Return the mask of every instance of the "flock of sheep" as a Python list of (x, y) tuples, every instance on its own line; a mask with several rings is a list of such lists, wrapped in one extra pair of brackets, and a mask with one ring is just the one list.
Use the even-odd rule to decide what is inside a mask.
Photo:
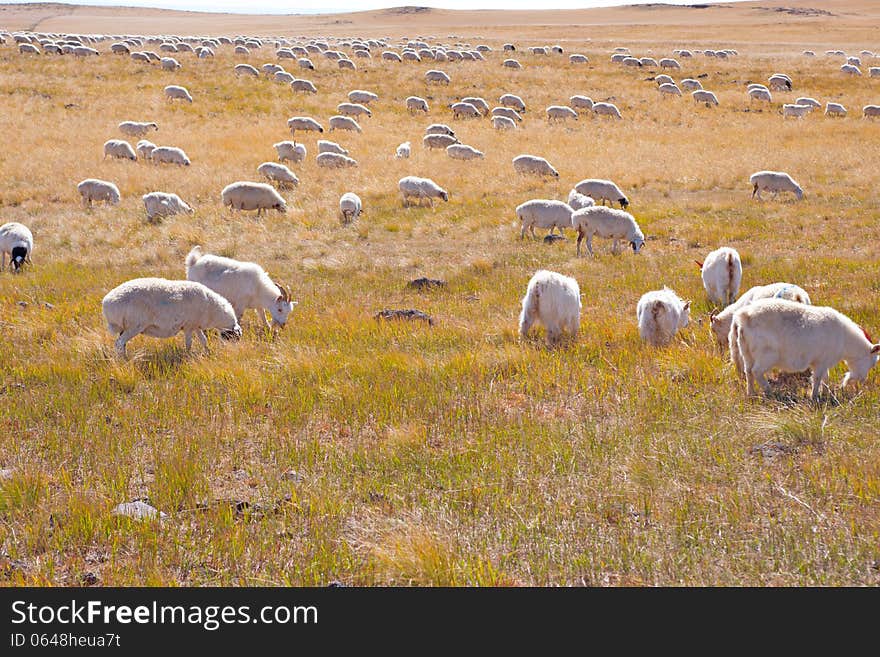
[[(843, 359), (850, 368), (843, 383), (863, 381), (878, 359), (880, 348), (859, 325), (832, 308), (813, 306), (807, 291), (785, 281), (751, 288), (737, 299), (743, 275), (741, 258), (733, 248), (721, 247), (698, 263), (708, 299), (724, 309), (711, 315), (711, 327), (719, 345), (729, 348), (731, 358), (752, 395), (756, 384), (768, 392), (768, 371), (812, 371), (812, 398), (816, 400), (831, 368)], [(272, 330), (264, 312), (269, 311), (274, 326), (283, 327), (296, 303), (286, 288), (271, 279), (258, 264), (206, 254), (196, 245), (185, 259), (186, 280), (140, 278), (120, 284), (103, 298), (103, 313), (120, 357), (125, 355), (127, 342), (137, 334), (170, 338), (183, 330), (187, 350), (194, 334), (206, 347), (205, 329), (218, 329), (225, 339), (241, 338), (241, 316), (249, 307), (257, 310), (267, 330)], [(378, 51), (383, 62), (486, 60), (490, 46), (449, 48), (411, 39), (395, 52), (387, 39), (341, 39), (330, 48), (331, 40), (232, 38), (113, 37), (109, 50), (138, 62), (156, 62), (170, 72), (182, 66), (171, 54), (186, 51), (204, 59), (225, 45), (243, 58), (272, 45), (277, 61), (292, 60), (300, 70), (315, 70), (311, 57), (321, 56), (335, 62), (339, 69), (356, 69), (355, 59), (371, 59)], [(573, 187), (566, 201), (534, 198), (514, 208), (522, 239), (537, 228), (548, 230), (546, 241), (569, 228), (577, 232), (576, 254), (580, 256), (583, 241), (592, 257), (594, 237), (612, 240), (612, 254), (625, 242), (638, 255), (646, 239), (629, 207), (631, 202), (620, 187), (611, 180), (584, 179)], [(307, 158), (306, 144), (295, 141), (298, 133), (325, 133), (323, 124), (311, 116), (295, 116), (286, 121), (293, 140), (274, 143), (279, 162), (264, 162), (256, 170), (268, 182), (236, 181), (221, 190), (222, 204), (238, 211), (287, 211), (282, 191), (299, 184), (298, 177), (285, 163), (298, 164)], [(579, 332), (581, 294), (576, 279), (541, 269), (528, 281), (518, 328), (525, 338), (536, 323), (543, 324), (550, 343)], [(636, 319), (641, 339), (654, 346), (667, 345), (689, 321), (690, 304), (668, 288), (646, 292), (636, 303)], [(160, 128), (156, 122), (124, 121), (117, 127), (124, 136), (140, 138), (136, 146), (115, 137), (103, 145), (104, 156), (186, 167), (191, 161), (182, 148), (156, 145), (145, 138)], [(464, 97), (447, 107), (453, 120), (490, 118), (495, 130), (516, 130), (528, 109), (521, 95), (505, 93), (494, 108), (482, 97)], [(88, 57), (101, 54), (91, 46), (112, 37), (0, 33), (0, 44), (12, 39), (23, 55), (48, 54)], [(328, 121), (329, 130), (363, 132), (358, 120), (372, 115), (378, 94), (355, 88)], [(460, 142), (450, 125), (435, 122), (426, 129), (422, 141), (425, 149), (444, 149), (450, 158), (463, 160), (484, 159), (482, 151)], [(616, 105), (574, 94), (567, 103), (546, 107), (547, 122), (577, 120), (583, 111), (623, 120)], [(16, 272), (29, 260), (34, 238), (23, 224), (11, 223), (0, 227), (0, 250)], [(662, 97), (681, 96), (684, 88), (697, 103), (717, 107), (719, 98), (696, 78), (675, 79), (662, 73), (651, 78)], [(280, 63), (266, 63), (260, 69), (242, 62), (233, 68), (234, 76), (268, 77), (298, 93), (318, 93), (317, 86), (286, 71)], [(449, 193), (429, 177), (404, 176), (397, 184), (404, 204), (449, 200)], [(804, 190), (786, 172), (758, 171), (749, 178), (753, 196), (762, 199), (761, 192), (790, 192), (800, 201)], [(194, 210), (174, 192), (156, 191), (142, 197), (149, 221)], [(83, 203), (120, 203), (120, 191), (113, 182), (89, 178), (77, 184)], [(318, 139), (316, 164), (329, 168), (357, 167), (357, 162), (339, 143)], [(793, 92), (796, 83), (787, 74), (773, 73), (767, 85), (752, 83), (745, 89), (749, 101), (773, 102), (773, 91)], [(610, 59), (623, 67), (680, 70), (677, 58), (633, 57), (626, 48), (616, 48)], [(524, 153), (512, 159), (512, 171), (522, 175), (560, 177), (556, 169), (543, 157)], [(351, 223), (364, 213), (361, 198), (349, 190), (338, 200), (342, 222)], [(802, 118), (822, 104), (810, 97), (781, 105), (782, 117)], [(736, 50), (677, 50), (672, 54), (681, 60), (701, 56), (723, 59), (737, 56)], [(164, 90), (167, 101), (195, 102), (188, 88), (169, 84)], [(862, 58), (874, 58), (868, 50), (840, 66), (845, 75), (861, 75)], [(409, 114), (430, 113), (428, 100), (410, 95), (404, 103)], [(452, 77), (443, 70), (431, 69), (425, 75), (426, 84), (449, 85)], [(533, 56), (563, 56), (561, 46), (530, 47)], [(825, 115), (846, 116), (844, 105), (828, 102)], [(408, 159), (412, 142), (403, 142), (395, 149), (395, 158)], [(585, 54), (569, 54), (569, 65), (578, 66), (590, 61)], [(863, 109), (864, 118), (880, 116), (880, 106), (870, 104)], [(502, 67), (523, 68), (516, 59), (504, 59)], [(515, 44), (504, 44), (504, 53), (516, 52)], [(870, 67), (870, 77), (880, 77), (880, 68)], [(144, 47), (154, 43), (165, 57)], [(827, 56), (847, 56), (840, 51), (828, 51)]]

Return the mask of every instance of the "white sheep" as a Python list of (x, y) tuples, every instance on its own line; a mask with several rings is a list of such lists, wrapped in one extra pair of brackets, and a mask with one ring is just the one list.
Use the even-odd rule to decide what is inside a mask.
[(595, 102), (592, 109), (595, 114), (602, 116), (611, 116), (618, 119), (622, 119), (622, 116), (619, 110), (615, 104), (608, 102)]
[(505, 59), (502, 64), (504, 68), (505, 67), (515, 69), (521, 69), (522, 67), (518, 60), (514, 59)]
[(664, 96), (682, 96), (682, 93), (679, 87), (674, 83), (665, 83), (658, 86), (658, 91)]
[(444, 134), (427, 134), (423, 139), (423, 146), (429, 149), (445, 149), (450, 145), (459, 143), (456, 137)]
[(340, 115), (353, 117), (357, 118), (361, 115), (365, 115), (368, 117), (372, 117), (372, 113), (365, 105), (354, 103), (341, 103), (337, 105), (337, 110)]
[(688, 91), (701, 90), (703, 89), (702, 83), (698, 79), (686, 78), (681, 81), (681, 88)]
[(296, 163), (304, 161), (307, 154), (307, 150), (304, 144), (287, 141), (284, 141), (272, 144), (277, 153), (279, 162), (290, 161)]
[(363, 90), (354, 90), (349, 92), (348, 97), (350, 102), (367, 105), (375, 101), (380, 97), (377, 94)]
[(784, 172), (768, 171), (760, 171), (751, 175), (749, 180), (753, 187), (752, 197), (756, 197), (762, 201), (761, 191), (768, 191), (773, 192), (773, 199), (775, 199), (779, 192), (790, 192), (794, 194), (798, 200), (802, 200), (803, 196), (803, 190), (793, 179), (790, 175)]
[(678, 61), (672, 58), (662, 58), (659, 62), (660, 68), (680, 69), (681, 67)]
[(701, 270), (701, 277), (710, 302), (726, 305), (731, 304), (738, 293), (742, 278), (742, 264), (741, 259), (737, 251), (729, 247), (722, 247), (709, 253), (703, 262), (695, 261)]
[(536, 237), (534, 228), (548, 229), (548, 235), (553, 233), (554, 229), (558, 229), (560, 234), (563, 234), (565, 228), (571, 228), (573, 208), (563, 201), (544, 199), (532, 199), (517, 206), (515, 211), (517, 219), (521, 222), (521, 239), (524, 239), (527, 230), (531, 232), (532, 237)]
[(554, 120), (558, 122), (560, 120), (564, 121), (572, 117), (574, 120), (578, 120), (578, 113), (569, 106), (551, 105), (546, 108), (547, 117), (549, 122)]
[(847, 115), (847, 111), (845, 107), (839, 103), (829, 102), (826, 104), (825, 115), (828, 116), (835, 116), (844, 117)]
[(158, 131), (158, 125), (154, 122), (147, 122), (125, 121), (118, 125), (118, 129), (124, 134), (131, 136), (141, 137), (149, 133), (150, 130), (154, 130)]
[(293, 92), (303, 92), (315, 94), (317, 93), (317, 88), (311, 81), (304, 79), (294, 79), (289, 83)]
[(402, 143), (397, 147), (395, 157), (398, 159), (409, 159), (411, 152), (411, 143), (408, 141)]
[(176, 164), (180, 166), (190, 166), (191, 162), (186, 154), (181, 148), (164, 146), (158, 146), (152, 150), (150, 157), (151, 161), (157, 163), (165, 163)]
[(316, 131), (320, 133), (324, 133), (324, 129), (319, 122), (309, 117), (291, 117), (287, 122), (288, 127), (292, 135), (295, 135), (296, 131)]
[(360, 198), (357, 194), (350, 192), (346, 192), (341, 197), (339, 203), (339, 207), (342, 217), (343, 223), (349, 223), (357, 219), (362, 213), (362, 202)]
[(310, 70), (315, 70), (315, 67), (312, 61), (308, 58), (301, 58), (296, 61), (298, 65), (301, 69)]
[(711, 105), (718, 106), (719, 102), (716, 95), (712, 92), (707, 90), (700, 89), (692, 92), (692, 97), (696, 103), (704, 103), (707, 107)]
[(28, 227), (18, 222), (10, 222), (0, 226), (0, 254), (2, 254), (2, 262), (0, 266), (4, 271), (6, 267), (6, 254), (9, 253), (10, 259), (9, 268), (14, 272), (18, 272), (25, 263), (31, 264), (30, 255), (33, 249), (33, 235)]
[(208, 342), (203, 330), (215, 328), (220, 329), (223, 339), (238, 339), (241, 335), (241, 329), (231, 305), (224, 297), (200, 283), (189, 281), (169, 280), (157, 278), (141, 278), (127, 281), (107, 293), (102, 302), (103, 314), (110, 332), (116, 336), (115, 347), (119, 356), (125, 358), (127, 341), (140, 334), (161, 338), (170, 338), (183, 330), (186, 349), (190, 351), (194, 332), (206, 351)]
[(261, 215), (264, 210), (274, 209), (284, 214), (287, 209), (286, 203), (282, 196), (270, 184), (245, 181), (239, 181), (228, 185), (222, 190), (221, 195), (222, 204), (237, 210), (257, 210), (257, 216)]
[(455, 137), (454, 129), (445, 124), (430, 124), (425, 130), (425, 135), (436, 134), (442, 134), (451, 136)]
[(776, 91), (792, 91), (792, 81), (790, 77), (782, 74), (775, 74), (768, 78), (769, 89)]
[(116, 206), (120, 200), (120, 192), (116, 185), (111, 182), (95, 179), (85, 179), (76, 186), (82, 198), (84, 205), (91, 206), (93, 201), (104, 201)]
[(862, 76), (861, 70), (857, 66), (850, 64), (845, 64), (841, 66), (840, 71), (848, 75), (855, 76)]
[(137, 155), (135, 151), (128, 142), (123, 140), (111, 139), (104, 143), (103, 148), (104, 158), (111, 157), (121, 159), (137, 160)]
[(592, 111), (594, 104), (593, 100), (589, 97), (581, 95), (575, 95), (570, 97), (569, 102), (569, 106), (577, 111), (578, 110), (583, 110)]
[(522, 308), (519, 320), (519, 333), (525, 339), (536, 321), (544, 326), (548, 343), (553, 345), (566, 333), (574, 338), (579, 330), (581, 306), (579, 285), (575, 279), (558, 273), (546, 270), (538, 270), (529, 281), (526, 293), (522, 301)]
[(448, 202), (448, 193), (431, 179), (412, 176), (407, 176), (399, 180), (398, 186), (403, 198), (403, 205), (408, 207), (410, 198), (416, 198), (420, 206), (423, 199), (427, 199), (433, 209), (435, 198), (441, 198), (444, 202)]
[(474, 106), (483, 116), (488, 115), (490, 111), (489, 105), (486, 100), (481, 97), (473, 97), (469, 96), (461, 99), (461, 102), (470, 104)]
[(330, 117), (329, 122), (329, 131), (340, 130), (353, 131), (361, 133), (362, 129), (356, 120), (348, 116), (335, 115)]
[(863, 109), (863, 118), (880, 117), (880, 105), (866, 105)]
[(318, 149), (318, 153), (329, 152), (337, 153), (343, 155), (349, 155), (349, 151), (333, 141), (323, 140), (318, 140), (317, 145)]
[(719, 312), (713, 312), (710, 316), (711, 329), (719, 346), (723, 349), (728, 347), (728, 338), (734, 313), (741, 308), (759, 299), (774, 298), (780, 298), (809, 305), (811, 304), (811, 300), (807, 292), (797, 285), (782, 282), (761, 286), (756, 286), (749, 289), (736, 301)]
[(512, 108), (520, 113), (524, 113), (526, 110), (526, 106), (522, 98), (513, 94), (507, 93), (499, 96), (499, 103), (503, 106)]
[(589, 62), (588, 56), (581, 54), (575, 53), (569, 55), (569, 63), (574, 64), (585, 64)]
[(877, 78), (880, 77), (880, 67), (872, 67), (870, 68), (869, 69), (869, 77), (873, 78)]
[(254, 66), (247, 64), (239, 64), (234, 67), (234, 72), (237, 77), (240, 77), (241, 75), (245, 75), (253, 77), (259, 77), (259, 72)]
[(405, 102), (407, 109), (410, 113), (421, 111), (428, 113), (429, 111), (429, 107), (427, 101), (421, 97), (413, 96), (407, 97)]
[(746, 378), (748, 395), (756, 395), (755, 382), (768, 394), (771, 389), (764, 375), (772, 369), (788, 372), (812, 371), (812, 401), (818, 401), (821, 383), (827, 383), (829, 370), (843, 359), (850, 369), (843, 378), (842, 388), (852, 381), (863, 382), (880, 355), (880, 344), (874, 344), (866, 332), (848, 317), (832, 308), (805, 305), (781, 299), (761, 299), (734, 312), (729, 337), (729, 346), (732, 359), (740, 376)]
[(674, 79), (670, 76), (665, 74), (661, 74), (654, 77), (654, 82), (659, 86), (663, 84), (674, 84)]
[(516, 122), (522, 122), (523, 120), (519, 113), (511, 107), (496, 107), (491, 110), (491, 117), (500, 117), (507, 118)]
[(769, 90), (765, 88), (760, 87), (756, 87), (748, 91), (750, 102), (753, 100), (772, 102), (772, 96)]
[(492, 119), (493, 128), (499, 130), (511, 130), (516, 129), (516, 123), (511, 119), (504, 116), (493, 116)]
[(811, 113), (814, 108), (812, 105), (790, 104), (783, 104), (782, 111), (783, 118), (791, 117), (800, 119)]
[(665, 287), (661, 290), (650, 291), (642, 295), (638, 302), (636, 314), (640, 337), (651, 346), (663, 346), (670, 343), (678, 331), (689, 325), (689, 317), (690, 301), (684, 302), (671, 288)]
[(185, 100), (190, 103), (193, 103), (193, 99), (188, 90), (184, 87), (176, 85), (169, 85), (164, 88), (165, 100), (172, 101), (178, 99)]
[(451, 144), (446, 147), (446, 153), (450, 158), (460, 160), (465, 160), (480, 159), (484, 158), (484, 153), (468, 145), (462, 144)]
[(435, 83), (449, 85), (451, 81), (450, 77), (445, 72), (438, 70), (428, 70), (425, 74), (426, 83), (434, 82)]
[(142, 196), (142, 200), (144, 204), (148, 221), (153, 222), (158, 218), (166, 217), (184, 213), (189, 214), (193, 214), (194, 210), (176, 194), (172, 193), (158, 192), (152, 192)]
[(271, 181), (277, 183), (279, 188), (287, 188), (291, 186), (296, 186), (300, 183), (298, 177), (286, 166), (282, 164), (274, 162), (264, 162), (257, 167), (257, 171)]
[(800, 97), (796, 99), (794, 104), (801, 105), (808, 105), (814, 108), (821, 108), (821, 103), (817, 100), (810, 97)]
[(359, 163), (354, 159), (337, 153), (329, 152), (326, 152), (317, 154), (316, 162), (319, 167), (326, 168), (336, 168), (357, 167)]
[(512, 160), (514, 170), (520, 174), (530, 174), (544, 176), (551, 176), (557, 178), (559, 177), (558, 171), (544, 158), (527, 154), (523, 154), (516, 157)]
[(482, 116), (478, 108), (470, 103), (462, 102), (455, 102), (450, 107), (453, 113), (453, 119), (466, 118), (478, 118)]
[(162, 57), (160, 61), (160, 65), (163, 70), (174, 71), (181, 68), (181, 64), (175, 58), (171, 57)]
[(639, 253), (645, 242), (644, 236), (635, 219), (630, 213), (620, 210), (602, 206), (589, 206), (573, 212), (571, 220), (572, 226), (578, 233), (576, 254), (580, 257), (581, 243), (586, 237), (588, 251), (593, 257), (592, 240), (593, 236), (612, 239), (612, 253), (616, 254), (618, 250), (618, 240), (624, 240), (629, 243), (635, 254)]
[[(195, 246), (185, 258), (186, 276), (188, 280), (197, 282), (209, 288), (229, 302), (234, 312), (237, 322), (241, 322), (243, 313), (248, 309), (255, 309), (268, 332), (275, 326), (282, 328), (286, 325), (290, 313), (297, 302), (291, 300), (289, 291), (283, 286), (273, 281), (259, 264), (203, 253), (201, 246)], [(268, 311), (272, 319), (271, 327), (264, 311)]]
[(630, 204), (628, 199), (617, 185), (613, 182), (609, 180), (599, 179), (584, 179), (575, 185), (574, 190), (584, 195), (592, 198), (596, 200), (601, 200), (603, 205), (607, 201), (612, 204), (617, 201), (623, 210)]
[(575, 211), (587, 207), (591, 207), (595, 205), (595, 200), (589, 196), (581, 193), (574, 189), (572, 189), (568, 196), (567, 202), (574, 212)]

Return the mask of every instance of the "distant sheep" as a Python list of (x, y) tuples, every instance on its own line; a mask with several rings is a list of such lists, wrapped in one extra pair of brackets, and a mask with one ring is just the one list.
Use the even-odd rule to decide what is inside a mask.
[(407, 141), (402, 143), (397, 147), (395, 155), (396, 159), (407, 159), (410, 157), (411, 149), (411, 143)]
[(664, 58), (659, 60), (659, 64), (661, 68), (680, 69), (681, 67), (678, 61), (672, 58)]
[(450, 145), (459, 143), (457, 138), (444, 134), (428, 134), (423, 139), (423, 146), (431, 150), (436, 149), (445, 149)]
[(317, 145), (318, 149), (318, 153), (328, 152), (337, 153), (343, 155), (349, 155), (349, 151), (333, 141), (323, 140), (318, 140)]
[(597, 201), (601, 199), (603, 206), (606, 200), (611, 203), (617, 202), (623, 210), (628, 207), (629, 203), (628, 199), (617, 185), (612, 181), (600, 179), (586, 179), (576, 183), (574, 190)]
[(337, 153), (327, 152), (317, 154), (316, 162), (319, 167), (326, 168), (340, 168), (357, 167), (358, 165), (357, 161), (352, 158)]
[(118, 125), (118, 129), (125, 135), (137, 137), (141, 137), (147, 134), (152, 130), (158, 131), (158, 125), (154, 122), (147, 122), (125, 121)]
[[(341, 115), (354, 117), (356, 118), (362, 115), (366, 115), (367, 117), (371, 117), (372, 113), (366, 106), (355, 103), (341, 103), (337, 105), (337, 112)], [(331, 122), (331, 128), (332, 126), (332, 120)]]
[(507, 93), (499, 96), (499, 103), (503, 106), (512, 108), (520, 113), (524, 113), (526, 110), (526, 106), (522, 98), (513, 94)]
[(137, 155), (135, 151), (128, 142), (123, 140), (111, 139), (104, 143), (103, 148), (104, 159), (108, 157), (137, 161)]
[(517, 173), (524, 174), (530, 174), (544, 176), (551, 176), (556, 178), (560, 177), (557, 171), (546, 159), (533, 155), (523, 154), (512, 159), (514, 169)]
[(620, 111), (614, 104), (607, 102), (598, 102), (594, 104), (592, 109), (595, 114), (602, 116), (611, 116), (618, 119), (622, 119)]
[(173, 57), (163, 57), (160, 61), (160, 65), (163, 70), (175, 71), (181, 68), (181, 64)]
[(685, 79), (681, 80), (681, 88), (688, 91), (701, 90), (703, 89), (702, 83), (698, 80), (690, 78)]
[(690, 301), (685, 302), (671, 289), (664, 287), (663, 289), (644, 293), (637, 304), (637, 320), (640, 337), (651, 346), (663, 346), (669, 344), (677, 332), (689, 325), (689, 317)]
[(304, 161), (307, 154), (307, 150), (304, 144), (287, 141), (284, 141), (272, 144), (277, 153), (279, 162), (290, 161), (296, 163)]
[(492, 119), (493, 128), (500, 130), (511, 130), (516, 129), (516, 123), (511, 119), (504, 116), (493, 116)]
[(315, 131), (321, 133), (325, 132), (323, 126), (318, 122), (312, 118), (308, 117), (292, 117), (286, 121), (291, 134), (295, 135), (296, 131)]
[(336, 115), (329, 118), (329, 131), (340, 130), (352, 131), (360, 133), (363, 131), (357, 121), (349, 116)]
[(760, 171), (751, 175), (749, 180), (753, 187), (752, 198), (756, 197), (762, 201), (761, 191), (768, 191), (773, 192), (773, 199), (776, 198), (779, 192), (790, 192), (794, 194), (798, 200), (802, 200), (803, 196), (803, 190), (793, 179), (790, 175), (784, 172), (766, 171)]
[(378, 94), (363, 90), (354, 90), (348, 93), (348, 97), (350, 102), (367, 105), (379, 99)]
[(784, 104), (782, 107), (782, 112), (783, 118), (791, 117), (800, 119), (811, 113), (814, 108), (812, 105), (790, 104)]
[(506, 59), (502, 62), (503, 67), (515, 69), (521, 69), (522, 67), (520, 63), (515, 59)]
[(700, 89), (693, 91), (691, 95), (695, 102), (699, 103), (703, 103), (707, 106), (718, 106), (719, 102), (715, 94), (710, 91)]
[(796, 99), (794, 104), (801, 105), (808, 105), (814, 108), (821, 108), (821, 103), (815, 99), (810, 97), (800, 97)]
[(190, 166), (191, 162), (185, 152), (181, 148), (175, 147), (159, 146), (151, 151), (150, 159), (155, 163), (166, 163), (175, 164), (181, 166)]
[(570, 96), (569, 102), (569, 106), (577, 111), (578, 110), (583, 110), (592, 111), (594, 104), (593, 100), (587, 96), (579, 95)]
[(553, 121), (564, 121), (570, 118), (578, 121), (578, 113), (573, 109), (567, 106), (551, 105), (546, 108), (546, 111), (548, 122)]
[(696, 261), (701, 270), (701, 276), (709, 301), (726, 306), (732, 303), (739, 291), (742, 278), (742, 264), (740, 256), (736, 250), (728, 247), (722, 247), (709, 253), (703, 262)]
[(664, 96), (682, 96), (682, 93), (679, 87), (674, 83), (665, 83), (658, 86), (658, 91)]
[(425, 79), (427, 84), (432, 82), (442, 84), (449, 85), (451, 81), (450, 77), (445, 72), (438, 70), (430, 70), (425, 73)]
[(409, 205), (409, 199), (416, 198), (420, 206), (423, 199), (427, 199), (430, 203), (432, 208), (434, 207), (434, 199), (439, 198), (448, 203), (448, 193), (431, 179), (427, 178), (421, 178), (414, 176), (407, 176), (400, 179), (398, 186), (403, 198), (403, 203), (405, 207)]
[(311, 81), (304, 79), (294, 79), (289, 83), (293, 92), (303, 92), (315, 94), (317, 93), (317, 88)]
[(863, 109), (863, 118), (880, 117), (880, 105), (866, 105)]
[(442, 134), (451, 136), (455, 138), (455, 134), (452, 128), (445, 124), (430, 124), (425, 130), (425, 135), (436, 134)]
[(226, 186), (221, 193), (222, 204), (241, 211), (257, 210), (257, 217), (265, 210), (273, 209), (284, 214), (287, 209), (286, 202), (270, 184), (243, 181), (239, 181)]
[(257, 171), (271, 181), (277, 183), (279, 188), (287, 188), (293, 186), (298, 186), (299, 180), (295, 174), (286, 166), (282, 164), (274, 162), (264, 162), (257, 167)]
[(749, 289), (736, 301), (732, 303), (719, 312), (710, 314), (711, 329), (719, 346), (725, 350), (728, 346), (728, 338), (734, 313), (741, 308), (759, 299), (774, 298), (779, 298), (810, 305), (811, 300), (807, 292), (796, 285), (781, 282), (762, 286), (756, 286)]
[(522, 338), (526, 338), (536, 321), (544, 326), (548, 343), (554, 344), (566, 333), (572, 337), (576, 336), (579, 329), (581, 307), (580, 292), (577, 280), (552, 271), (540, 270), (533, 275), (528, 284), (526, 294), (522, 301), (522, 308), (519, 320), (519, 331)]
[(462, 144), (450, 144), (446, 149), (447, 154), (450, 158), (460, 160), (467, 160), (480, 159), (484, 158), (484, 153), (468, 145)]
[(171, 101), (179, 99), (184, 100), (190, 103), (193, 103), (193, 99), (188, 90), (184, 87), (176, 85), (169, 85), (164, 88), (165, 100)]
[(156, 148), (155, 144), (147, 140), (141, 139), (143, 140), (139, 140), (136, 146), (136, 150), (140, 157), (145, 160), (150, 160), (152, 152)]
[(515, 211), (517, 219), (521, 224), (521, 239), (524, 239), (527, 229), (535, 237), (535, 228), (548, 229), (548, 235), (553, 233), (554, 229), (558, 229), (560, 234), (563, 234), (564, 229), (572, 226), (572, 217), (573, 209), (565, 202), (556, 200), (540, 199), (533, 199), (519, 205)]
[(511, 107), (496, 107), (491, 110), (491, 117), (501, 117), (509, 119), (516, 122), (522, 122), (523, 120), (519, 113)]
[(10, 222), (0, 226), (0, 254), (2, 254), (2, 269), (6, 270), (6, 256), (8, 252), (10, 258), (9, 267), (14, 272), (19, 272), (25, 263), (31, 264), (30, 254), (33, 250), (33, 235), (28, 227), (18, 222)]
[(623, 240), (629, 243), (634, 253), (638, 254), (645, 242), (644, 236), (635, 219), (632, 215), (625, 211), (601, 206), (594, 206), (581, 209), (572, 214), (572, 226), (578, 231), (577, 248), (576, 253), (580, 257), (581, 243), (586, 238), (588, 252), (593, 257), (592, 240), (593, 236), (612, 239), (612, 253), (616, 254), (618, 250), (618, 241)]
[[(858, 66), (850, 64), (845, 64), (841, 66), (840, 71), (847, 75), (854, 76), (860, 76), (862, 75), (861, 71)], [(870, 76), (873, 77), (873, 75)]]
[(153, 222), (157, 219), (178, 214), (191, 214), (194, 212), (192, 208), (180, 198), (177, 194), (161, 192), (152, 192), (142, 196), (142, 200), (144, 204), (148, 221)]
[(847, 110), (843, 105), (838, 103), (828, 102), (826, 105), (825, 116), (830, 116), (845, 117), (847, 114)]
[(94, 201), (107, 202), (113, 205), (117, 205), (120, 200), (120, 192), (116, 185), (110, 182), (97, 179), (85, 179), (76, 186), (82, 198), (84, 205), (91, 206)]
[(349, 223), (357, 219), (362, 212), (362, 202), (358, 195), (351, 192), (347, 192), (341, 196), (339, 203), (340, 212), (342, 217), (343, 223)]
[(453, 113), (453, 119), (466, 118), (478, 118), (482, 116), (478, 108), (470, 103), (462, 102), (457, 102), (450, 105)]
[(429, 112), (429, 107), (427, 102), (425, 99), (415, 96), (408, 96), (405, 102), (408, 112), (413, 113), (418, 111)]
[(589, 196), (583, 194), (574, 189), (572, 189), (569, 194), (567, 201), (568, 205), (575, 211), (587, 207), (591, 207), (595, 205), (595, 200)]
[(768, 102), (768, 103), (772, 102), (772, 96), (769, 90), (765, 88), (760, 87), (756, 87), (748, 91), (750, 102), (754, 100), (763, 101)]

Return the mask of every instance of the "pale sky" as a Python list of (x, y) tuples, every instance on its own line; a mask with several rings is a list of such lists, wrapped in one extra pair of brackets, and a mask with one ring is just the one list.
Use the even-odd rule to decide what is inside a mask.
[[(567, 9), (612, 6), (627, 4), (645, 4), (656, 0), (445, 0), (261, 0), (257, 4), (251, 0), (53, 0), (67, 4), (81, 4), (105, 6), (131, 6), (186, 10), (260, 14), (320, 13), (359, 11), (407, 5), (425, 6), (452, 9)], [(701, 0), (665, 0), (666, 4), (693, 4)], [(0, 0), (0, 4), (20, 4), (34, 0)]]

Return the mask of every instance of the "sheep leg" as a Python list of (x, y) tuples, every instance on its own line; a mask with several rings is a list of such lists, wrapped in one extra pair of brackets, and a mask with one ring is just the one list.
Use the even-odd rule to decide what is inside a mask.
[[(758, 193), (759, 195), (759, 188), (757, 184), (755, 184), (753, 188), (752, 198), (755, 198)], [(760, 196), (757, 197), (760, 199)]]
[(140, 327), (126, 330), (119, 334), (115, 342), (115, 347), (118, 355), (122, 358), (126, 358), (126, 345), (129, 340), (137, 335), (141, 332)]
[(811, 398), (813, 402), (818, 402), (820, 394), (821, 385), (827, 378), (828, 373), (827, 369), (822, 370), (818, 369), (814, 369), (811, 377), (812, 389)]
[(195, 333), (201, 344), (205, 352), (209, 351), (208, 350), (207, 338), (203, 330), (197, 329)]
[[(0, 269), (5, 269), (6, 267), (6, 251), (2, 251), (2, 264), (0, 264)], [(10, 267), (12, 263), (11, 257), (10, 258)]]
[(778, 195), (778, 190), (774, 190), (773, 193), (771, 200), (775, 201)]
[(186, 330), (184, 333), (184, 338), (186, 351), (189, 352), (191, 351), (192, 343), (192, 331)]
[(267, 333), (271, 334), (272, 328), (267, 317), (264, 309), (257, 309), (258, 314), (262, 320)]
[(534, 229), (534, 225), (533, 223), (530, 227), (530, 232), (533, 239), (537, 239), (537, 237)]
[(617, 239), (613, 239), (612, 246), (612, 254), (614, 255), (618, 255), (619, 251), (618, 241)]
[(578, 230), (577, 247), (577, 254), (578, 258), (580, 256), (581, 248), (581, 243), (584, 237), (584, 233), (582, 231), (579, 226)]

